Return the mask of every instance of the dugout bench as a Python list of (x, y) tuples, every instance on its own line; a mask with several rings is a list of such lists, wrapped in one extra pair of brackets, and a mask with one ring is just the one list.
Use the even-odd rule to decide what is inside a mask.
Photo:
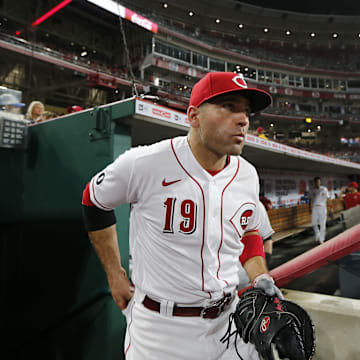
[[(268, 210), (268, 215), (272, 227), (275, 232), (272, 237), (274, 242), (297, 235), (311, 228), (312, 228), (311, 217), (311, 207), (307, 204), (303, 204), (292, 207), (286, 207)], [(329, 201), (328, 200), (327, 209), (328, 207), (327, 222), (331, 222), (340, 219), (341, 213), (344, 209), (343, 199), (337, 198)]]

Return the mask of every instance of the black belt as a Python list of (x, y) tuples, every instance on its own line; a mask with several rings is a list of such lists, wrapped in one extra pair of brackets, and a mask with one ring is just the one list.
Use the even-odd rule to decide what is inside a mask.
[[(203, 318), (210, 319), (214, 319), (218, 317), (231, 303), (234, 298), (231, 294), (226, 294), (223, 298), (205, 307), (181, 307), (174, 304), (172, 316), (190, 317), (194, 317), (199, 316)], [(144, 307), (150, 310), (155, 311), (160, 313), (160, 303), (152, 299), (147, 296), (145, 296), (143, 303)]]

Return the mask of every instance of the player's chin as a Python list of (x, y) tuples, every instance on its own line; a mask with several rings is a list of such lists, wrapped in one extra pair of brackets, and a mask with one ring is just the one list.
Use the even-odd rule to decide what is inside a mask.
[(242, 143), (233, 144), (231, 147), (229, 147), (227, 154), (230, 155), (240, 155), (242, 152), (244, 145), (243, 141)]

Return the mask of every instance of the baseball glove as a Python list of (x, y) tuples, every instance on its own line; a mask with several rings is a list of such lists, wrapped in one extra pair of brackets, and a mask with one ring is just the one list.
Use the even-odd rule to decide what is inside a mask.
[(253, 344), (261, 357), (265, 360), (274, 360), (274, 346), (281, 359), (302, 360), (310, 360), (314, 354), (315, 348), (315, 336), (313, 323), (309, 315), (303, 308), (296, 304), (286, 300), (281, 300), (277, 297), (273, 296), (267, 296), (262, 290), (252, 288), (243, 293), (237, 306), (233, 318), (238, 332), (245, 343), (249, 342)]

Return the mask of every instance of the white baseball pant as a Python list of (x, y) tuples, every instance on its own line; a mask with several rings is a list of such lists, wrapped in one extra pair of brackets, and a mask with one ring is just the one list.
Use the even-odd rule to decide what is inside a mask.
[[(172, 360), (197, 360), (201, 359), (214, 360), (231, 360), (238, 359), (235, 348), (235, 336), (232, 337), (228, 349), (220, 340), (226, 332), (228, 327), (230, 313), (234, 312), (238, 298), (234, 300), (229, 308), (225, 311), (216, 319), (206, 319), (199, 317), (181, 317), (161, 314), (155, 311), (150, 310), (144, 307), (142, 303), (144, 296), (137, 289), (133, 298), (130, 302), (128, 306), (123, 312), (127, 320), (127, 328), (124, 346), (125, 356), (126, 360), (157, 360), (161, 359)], [(246, 360), (259, 360), (258, 354), (253, 345), (244, 343), (238, 335), (237, 340), (237, 348), (241, 356)], [(233, 331), (236, 327), (233, 321)]]
[[(326, 206), (314, 206), (312, 209), (312, 226), (314, 230), (316, 240), (321, 242), (322, 244), (325, 240), (326, 226), (327, 210)], [(318, 226), (318, 225), (320, 226), (320, 231)]]

